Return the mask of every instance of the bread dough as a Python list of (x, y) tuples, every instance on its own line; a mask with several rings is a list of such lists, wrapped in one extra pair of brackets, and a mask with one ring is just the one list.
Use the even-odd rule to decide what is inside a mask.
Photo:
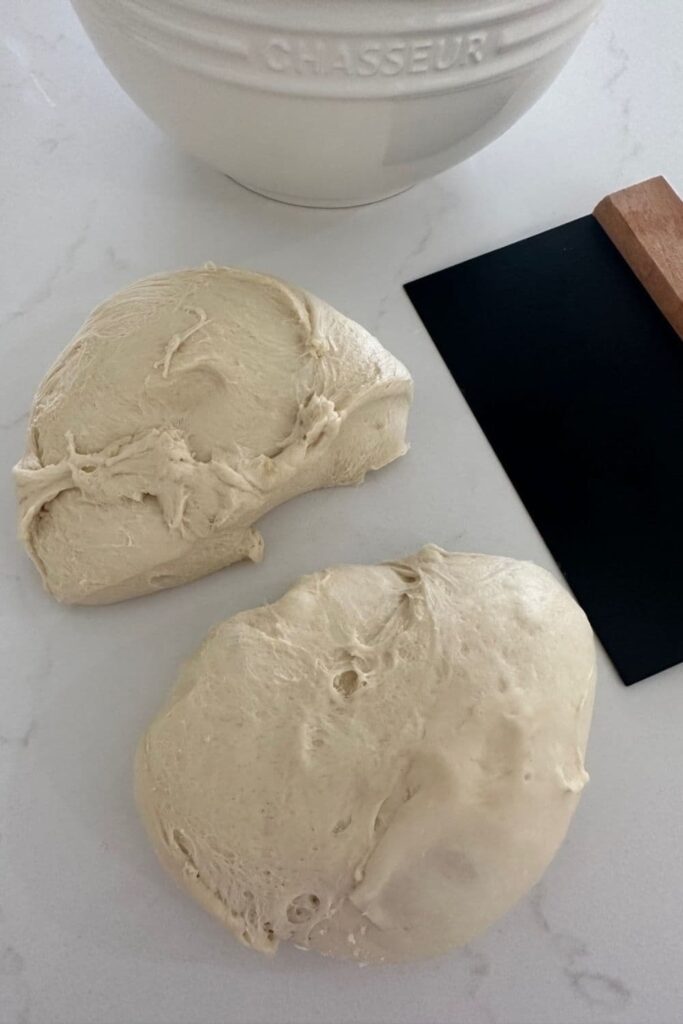
[(378, 566), (337, 567), (302, 579), (276, 603), (238, 614), (215, 628), (183, 670), (171, 698), (140, 743), (136, 763), (136, 796), (154, 848), (175, 877), (246, 945), (271, 953), (284, 938), (327, 954), (373, 962), (423, 958), (467, 942), (512, 906), (539, 879), (562, 840), (587, 778), (583, 760), (593, 703), (595, 676), (594, 636), (582, 610), (549, 573), (531, 564), (493, 556), (448, 553), (430, 545), (404, 561)]
[(361, 327), (310, 294), (264, 275), (208, 265), (203, 268), (147, 278), (116, 294), (95, 310), (45, 379), (36, 396), (29, 427), (28, 451), (15, 470), (20, 506), (20, 534), (49, 591), (60, 601), (93, 604), (120, 600), (183, 583), (243, 559), (260, 560), (263, 542), (252, 524), (277, 504), (313, 488), (361, 482), (367, 470), (379, 468), (405, 452), (405, 429), (413, 386), (407, 370)]

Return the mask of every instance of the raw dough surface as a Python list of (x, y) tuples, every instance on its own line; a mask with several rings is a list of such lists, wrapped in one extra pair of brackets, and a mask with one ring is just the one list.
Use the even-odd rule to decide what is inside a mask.
[(339, 567), (303, 578), (276, 603), (238, 614), (215, 628), (181, 674), (178, 685), (139, 746), (136, 764), (136, 796), (154, 848), (172, 874), (243, 942), (262, 952), (273, 952), (281, 940), (365, 963), (423, 958), (465, 943), (510, 908), (538, 879), (559, 847), (586, 781), (584, 755), (596, 684), (593, 634), (583, 611), (549, 573), (529, 563), (493, 556), (449, 553), (431, 545), (404, 561), (384, 565)]
[(368, 470), (381, 467), (406, 452), (405, 429), (413, 386), (407, 370), (361, 327), (310, 294), (267, 276), (210, 266), (143, 279), (104, 302), (92, 314), (40, 386), (30, 418), (28, 451), (15, 470), (20, 506), (20, 534), (50, 593), (65, 603), (106, 603), (177, 585), (243, 559), (260, 560), (263, 540), (252, 524), (277, 504), (313, 488), (360, 482)]

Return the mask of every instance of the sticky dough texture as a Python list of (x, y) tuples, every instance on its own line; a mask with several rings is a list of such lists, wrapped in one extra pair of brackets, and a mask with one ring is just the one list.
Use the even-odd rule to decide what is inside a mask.
[(248, 946), (272, 953), (281, 940), (361, 962), (390, 962), (431, 956), (468, 941), (502, 914), (537, 881), (561, 843), (587, 777), (583, 762), (596, 684), (593, 635), (583, 611), (549, 573), (531, 564), (499, 557), (449, 553), (431, 545), (405, 561), (383, 565), (340, 567), (303, 578), (278, 602), (239, 614), (216, 627), (183, 671), (170, 700), (139, 744), (135, 794), (157, 855), (183, 886)]
[(264, 543), (252, 524), (275, 505), (314, 488), (361, 482), (367, 470), (379, 468), (405, 452), (405, 426), (413, 391), (409, 372), (364, 329), (312, 295), (270, 277), (209, 265), (203, 268), (147, 278), (118, 293), (95, 310), (39, 388), (31, 415), (27, 452), (15, 470), (20, 507), (20, 534), (49, 591), (61, 602), (106, 603), (177, 585), (243, 559), (260, 560)]

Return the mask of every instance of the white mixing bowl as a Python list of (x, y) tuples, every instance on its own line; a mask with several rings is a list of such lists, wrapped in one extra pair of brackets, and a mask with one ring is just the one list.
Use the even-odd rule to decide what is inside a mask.
[(346, 206), (382, 199), (461, 161), (500, 135), (537, 99), (565, 63), (596, 10), (600, 0), (73, 0), (76, 10), (107, 66), (142, 109), (187, 149), (250, 188), (277, 199), (305, 205)]

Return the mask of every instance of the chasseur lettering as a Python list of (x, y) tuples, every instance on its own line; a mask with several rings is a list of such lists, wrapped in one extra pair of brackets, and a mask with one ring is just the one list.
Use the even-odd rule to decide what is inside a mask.
[(482, 63), (493, 49), (491, 34), (484, 31), (447, 34), (432, 38), (389, 40), (335, 40), (285, 35), (271, 37), (262, 45), (261, 54), (264, 63), (272, 72), (302, 76), (359, 77), (414, 75), (433, 72), (441, 72)]

